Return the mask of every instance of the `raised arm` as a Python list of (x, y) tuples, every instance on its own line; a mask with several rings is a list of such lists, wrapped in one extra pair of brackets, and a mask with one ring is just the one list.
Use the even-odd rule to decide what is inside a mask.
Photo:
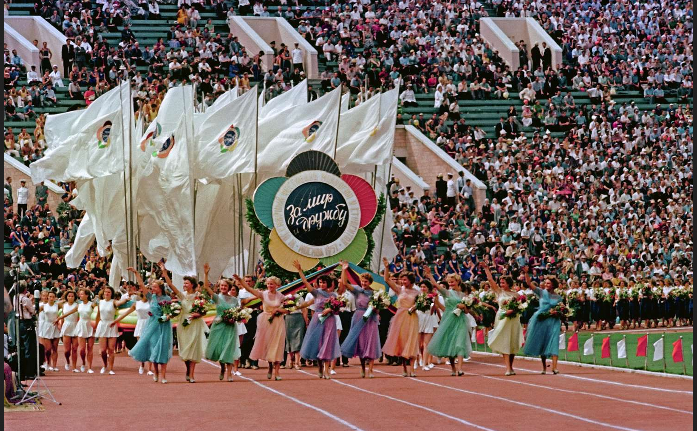
[(530, 277), (529, 272), (529, 268), (527, 265), (523, 267), (524, 275), (524, 280), (528, 288), (529, 288), (534, 291), (535, 295), (540, 296), (541, 296), (541, 289), (540, 289), (534, 285)]
[[(312, 293), (315, 289), (315, 287), (310, 284), (305, 277), (301, 265), (297, 260), (293, 262), (293, 266), (295, 267), (298, 272), (299, 276), (301, 280), (304, 284), (308, 292)], [(342, 273), (343, 275), (343, 270)]]
[(383, 264), (385, 269), (383, 278), (384, 277), (385, 281), (390, 288), (391, 289), (396, 293), (399, 294), (400, 290), (397, 285), (392, 282), (390, 278), (389, 263), (388, 259), (383, 257)]
[(166, 283), (169, 287), (174, 293), (177, 297), (181, 296), (181, 292), (174, 286), (171, 280), (165, 267), (165, 266), (164, 262), (160, 261), (158, 265), (161, 271), (162, 275), (165, 280)]
[(203, 287), (208, 293), (211, 297), (212, 298), (214, 298), (215, 294), (213, 290), (210, 286), (208, 278), (209, 276), (210, 267), (208, 263), (204, 263), (204, 280)]
[(127, 316), (136, 310), (136, 304), (134, 303), (127, 311), (118, 318), (113, 321), (110, 325), (110, 327), (112, 327), (116, 325)]
[(259, 299), (263, 300), (263, 297), (262, 292), (247, 285), (245, 281), (238, 275), (234, 273), (233, 278), (240, 286)]
[(493, 291), (498, 294), (501, 290), (500, 288), (493, 277), (489, 268), (489, 267), (482, 262), (483, 263), (479, 263), (484, 270), (487, 277), (487, 279)]
[(341, 277), (340, 282), (340, 287), (342, 286), (352, 292), (354, 292), (354, 288), (352, 284), (348, 283), (347, 277), (346, 273), (349, 267), (349, 265), (347, 261), (342, 260), (340, 263), (342, 267)]
[(428, 265), (424, 265), (423, 270), (423, 272), (427, 279), (429, 280), (433, 287), (437, 289), (439, 293), (445, 297), (446, 295), (447, 297), (447, 290), (442, 288), (436, 281), (429, 266)]
[(135, 268), (131, 267), (130, 267), (126, 270), (134, 274), (135, 277), (141, 291), (146, 291), (146, 287), (144, 282), (140, 274)]

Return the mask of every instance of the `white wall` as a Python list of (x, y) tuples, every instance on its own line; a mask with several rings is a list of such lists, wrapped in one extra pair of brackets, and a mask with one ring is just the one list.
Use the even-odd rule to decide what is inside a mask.
[(40, 62), (39, 49), (37, 48), (28, 40), (6, 22), (4, 24), (4, 43), (7, 43), (9, 51), (16, 50), (18, 55), (22, 59), (28, 72), (33, 64), (36, 68), (37, 73), (40, 73)]
[[(66, 37), (59, 31), (42, 18), (33, 16), (5, 16), (5, 24), (8, 24), (31, 43), (34, 40), (38, 40), (39, 49), (43, 46), (43, 42), (47, 42), (48, 47), (52, 52), (52, 58), (51, 63), (58, 65), (59, 72), (63, 73), (62, 48), (66, 41)], [(39, 64), (37, 61), (37, 73), (39, 70)]]
[[(513, 43), (522, 40), (527, 44), (528, 51), (533, 47), (535, 43), (539, 43), (541, 48), (542, 42), (546, 42), (548, 46), (552, 49), (552, 65), (554, 69), (558, 69), (558, 66), (562, 64), (562, 49), (554, 40), (537, 22), (534, 18), (482, 18), (480, 28), (483, 39), (493, 47), (510, 67), (515, 70), (519, 67), (519, 51)], [(528, 56), (530, 59), (530, 52)]]

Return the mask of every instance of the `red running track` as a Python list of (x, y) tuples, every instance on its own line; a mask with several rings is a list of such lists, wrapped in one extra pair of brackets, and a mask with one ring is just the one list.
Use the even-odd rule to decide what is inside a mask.
[(401, 378), (401, 368), (376, 364), (375, 379), (361, 379), (355, 362), (348, 368), (337, 368), (337, 375), (330, 381), (317, 379), (317, 368), (282, 370), (283, 381), (267, 381), (265, 369), (247, 370), (232, 383), (218, 381), (218, 364), (203, 362), (196, 367), (196, 384), (185, 383), (184, 364), (175, 356), (169, 364), (168, 384), (154, 383), (151, 377), (138, 374), (136, 363), (122, 353), (116, 360), (116, 376), (98, 375), (102, 360), (95, 354), (94, 369), (98, 374), (50, 373), (44, 379), (62, 406), (44, 400), (44, 412), (12, 412), (4, 416), (4, 428), (15, 431), (41, 429), (51, 424), (58, 428), (74, 430), (206, 430), (219, 428), (273, 430), (394, 430), (395, 426), (410, 429), (465, 430), (628, 430), (693, 430), (693, 381), (572, 366), (560, 366), (561, 375), (539, 375), (539, 362), (516, 361), (517, 376), (504, 377), (500, 358), (475, 354), (463, 367), (466, 376), (451, 377), (448, 365), (441, 365), (428, 372), (417, 371), (418, 378)]

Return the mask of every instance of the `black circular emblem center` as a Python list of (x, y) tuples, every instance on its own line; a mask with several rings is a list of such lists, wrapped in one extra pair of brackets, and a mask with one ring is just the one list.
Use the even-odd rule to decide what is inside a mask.
[(289, 194), (284, 206), (284, 217), (286, 225), (295, 238), (308, 245), (323, 246), (336, 241), (346, 229), (349, 217), (348, 207), (344, 198), (340, 192), (328, 184), (319, 182), (310, 182), (299, 186)]

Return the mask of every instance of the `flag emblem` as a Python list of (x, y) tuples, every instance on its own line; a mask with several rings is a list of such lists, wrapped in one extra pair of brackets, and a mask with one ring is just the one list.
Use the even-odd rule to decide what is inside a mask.
[(234, 150), (239, 141), (240, 133), (239, 128), (231, 125), (227, 131), (218, 139), (221, 149), (221, 153), (223, 153)]
[(158, 151), (153, 152), (153, 157), (164, 158), (168, 156), (175, 144), (175, 139), (174, 135), (172, 135), (165, 140)]
[(103, 126), (99, 128), (97, 132), (98, 148), (102, 149), (108, 147), (110, 144), (110, 134), (112, 125), (112, 121), (106, 121)]
[(311, 142), (315, 139), (317, 130), (319, 129), (323, 122), (319, 121), (314, 121), (302, 130), (302, 132), (305, 137), (305, 141), (307, 142)]
[(149, 142), (150, 146), (154, 146), (155, 145), (153, 141), (155, 139), (161, 134), (161, 127), (159, 123), (156, 123), (154, 128), (153, 131), (149, 132), (142, 141), (140, 145), (142, 151), (145, 152), (146, 148), (146, 144)]

